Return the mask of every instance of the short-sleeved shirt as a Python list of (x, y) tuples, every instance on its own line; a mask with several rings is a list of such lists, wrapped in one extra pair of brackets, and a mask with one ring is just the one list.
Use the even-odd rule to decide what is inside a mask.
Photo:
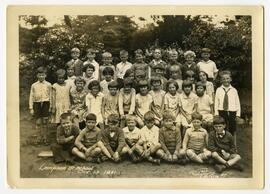
[(183, 91), (180, 95), (180, 98), (182, 105), (183, 110), (188, 114), (192, 114), (194, 110), (195, 105), (197, 101), (197, 95), (192, 92), (191, 92), (189, 96), (187, 96)]
[(209, 79), (210, 78), (214, 78), (214, 73), (217, 73), (218, 71), (218, 70), (214, 61), (210, 60), (206, 61), (208, 62), (204, 61), (200, 61), (197, 65), (199, 67), (200, 71), (203, 71), (207, 73)]
[[(123, 128), (123, 132), (124, 132), (125, 139), (128, 139), (133, 145), (135, 144), (140, 140), (141, 136), (141, 130), (136, 127), (135, 128), (133, 131), (130, 131), (128, 127), (124, 127), (126, 128)], [(131, 146), (132, 146), (132, 145), (128, 145)]]
[(209, 95), (205, 94), (202, 96), (197, 98), (197, 110), (200, 114), (204, 115), (205, 114), (211, 114), (211, 105), (213, 105), (213, 101), (212, 99)]
[(167, 92), (164, 97), (164, 105), (167, 105), (168, 106), (168, 110), (169, 110), (175, 115), (173, 116), (177, 116), (176, 114), (178, 110), (179, 112), (179, 107), (183, 106), (182, 105), (181, 99), (180, 98), (180, 94), (178, 93), (177, 92), (174, 96), (172, 95), (168, 92)]
[(159, 142), (159, 128), (157, 126), (153, 125), (154, 126), (150, 129), (147, 128), (147, 126), (144, 126), (141, 130), (141, 137), (144, 142), (149, 143), (153, 145), (157, 145)]

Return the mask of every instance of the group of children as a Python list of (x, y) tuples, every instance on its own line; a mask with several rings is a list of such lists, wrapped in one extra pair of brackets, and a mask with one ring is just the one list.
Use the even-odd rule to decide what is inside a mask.
[(112, 55), (108, 51), (102, 54), (102, 66), (95, 61), (95, 53), (93, 49), (87, 49), (88, 61), (82, 62), (79, 58), (81, 51), (77, 48), (72, 48), (71, 53), (72, 60), (66, 63), (66, 69), (56, 70), (57, 82), (52, 85), (46, 81), (46, 69), (42, 67), (37, 68), (37, 75), (38, 81), (31, 85), (29, 105), (30, 111), (36, 118), (36, 128), (41, 131), (41, 136), (44, 143), (48, 144), (48, 129), (49, 116), (51, 116), (51, 122), (57, 124), (57, 144), (51, 145), (55, 162), (68, 162), (73, 163), (74, 156), (85, 160), (99, 163), (108, 159), (117, 162), (123, 160), (126, 156), (134, 162), (145, 160), (158, 164), (162, 161), (186, 164), (189, 160), (200, 163), (216, 161), (215, 169), (219, 172), (231, 167), (242, 169), (238, 162), (241, 158), (237, 151), (235, 144), (236, 118), (240, 116), (240, 103), (237, 91), (231, 84), (232, 79), (230, 71), (223, 71), (219, 73), (222, 85), (215, 90), (215, 80), (218, 74), (218, 70), (214, 62), (210, 58), (210, 49), (204, 47), (201, 52), (202, 60), (197, 65), (194, 61), (196, 55), (192, 50), (184, 53), (185, 61), (183, 65), (178, 62), (178, 52), (174, 50), (169, 51), (169, 58), (167, 62), (163, 61), (161, 49), (156, 48), (153, 53), (153, 60), (148, 64), (144, 62), (143, 51), (139, 49), (135, 51), (135, 63), (128, 62), (128, 52), (124, 50), (120, 51), (121, 62), (116, 65), (112, 65)]

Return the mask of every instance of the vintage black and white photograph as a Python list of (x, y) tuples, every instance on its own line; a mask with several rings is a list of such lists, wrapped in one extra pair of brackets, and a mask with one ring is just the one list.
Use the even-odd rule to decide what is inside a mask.
[(253, 84), (252, 73), (253, 69), (252, 40), (253, 15), (243, 14), (229, 14), (224, 13), (215, 14), (154, 14), (141, 12), (136, 14), (60, 14), (51, 12), (46, 14), (19, 14), (17, 19), (19, 52), (18, 66), (19, 76), (19, 174), (20, 178), (237, 178), (253, 179), (253, 143), (253, 115), (252, 96)]

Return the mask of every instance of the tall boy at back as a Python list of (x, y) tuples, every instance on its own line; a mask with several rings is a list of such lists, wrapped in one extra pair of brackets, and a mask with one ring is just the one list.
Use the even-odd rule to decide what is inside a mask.
[(80, 50), (78, 48), (75, 48), (71, 49), (71, 57), (72, 59), (67, 63), (72, 63), (74, 68), (75, 76), (82, 76), (83, 74), (83, 61), (82, 61), (79, 59), (80, 55)]

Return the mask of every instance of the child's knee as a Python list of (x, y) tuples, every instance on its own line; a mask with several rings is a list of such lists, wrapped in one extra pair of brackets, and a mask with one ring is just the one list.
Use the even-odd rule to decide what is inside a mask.
[(126, 146), (124, 147), (123, 148), (121, 152), (121, 156), (123, 154), (126, 154), (130, 152), (130, 149)]
[(195, 151), (191, 149), (187, 149), (186, 152), (187, 156), (193, 156), (195, 153)]
[(76, 147), (75, 146), (72, 150), (72, 153), (75, 154), (79, 152), (79, 149)]
[(207, 158), (211, 157), (212, 153), (211, 155), (211, 151), (207, 150), (206, 150), (203, 152), (204, 154)]
[(213, 158), (219, 158), (221, 156), (216, 152), (212, 152), (211, 155)]
[(93, 154), (100, 154), (102, 150), (100, 149), (102, 148), (96, 147), (93, 152), (95, 153)]
[(186, 151), (184, 149), (180, 149), (178, 152), (177, 156), (180, 158), (184, 157), (186, 155)]

